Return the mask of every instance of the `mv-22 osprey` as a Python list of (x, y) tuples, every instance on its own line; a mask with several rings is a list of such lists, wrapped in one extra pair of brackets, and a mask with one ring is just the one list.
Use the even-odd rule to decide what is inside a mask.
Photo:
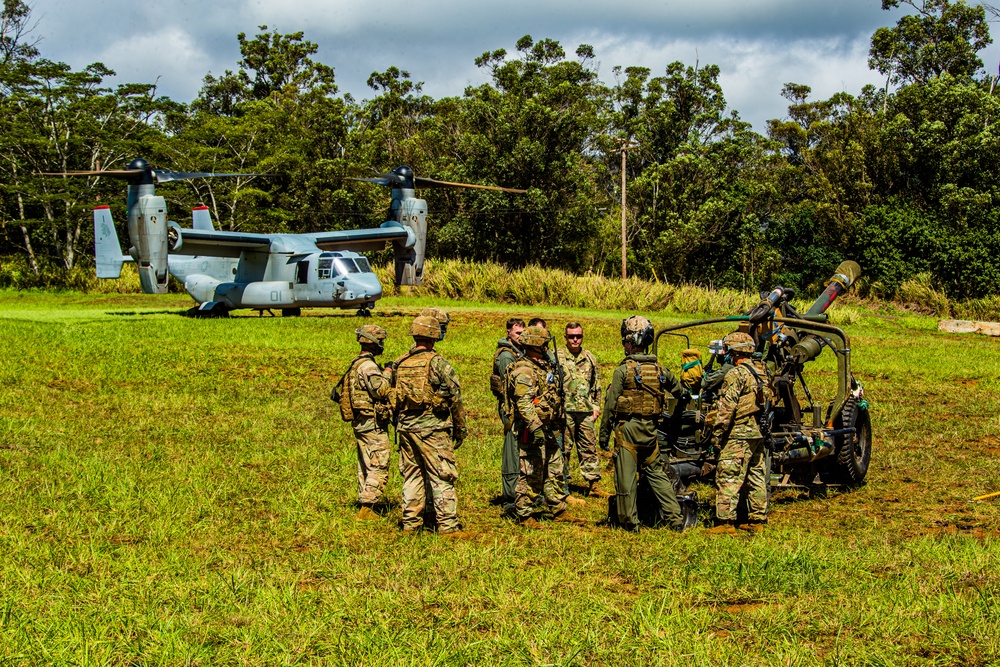
[(81, 171), (43, 174), (51, 176), (103, 176), (127, 181), (128, 232), (131, 248), (123, 255), (108, 205), (94, 208), (96, 269), (98, 278), (119, 278), (123, 262), (136, 262), (143, 293), (167, 293), (168, 273), (183, 282), (184, 288), (199, 305), (189, 312), (193, 315), (226, 317), (231, 310), (243, 308), (263, 310), (280, 309), (283, 315), (299, 315), (303, 306), (358, 309), (359, 314), (367, 314), (382, 294), (381, 284), (360, 252), (383, 250), (386, 243), (393, 243), (396, 285), (420, 285), (422, 281), (427, 229), (427, 204), (414, 196), (416, 187), (463, 187), (522, 194), (524, 190), (450, 182), (414, 177), (411, 169), (403, 165), (380, 177), (352, 179), (390, 187), (392, 197), (387, 220), (377, 228), (297, 234), (259, 234), (215, 230), (207, 207), (196, 207), (192, 213), (193, 228), (183, 228), (167, 218), (165, 199), (155, 194), (155, 184), (197, 178), (254, 176), (250, 174), (225, 174), (152, 169), (145, 160), (135, 159), (125, 170)]

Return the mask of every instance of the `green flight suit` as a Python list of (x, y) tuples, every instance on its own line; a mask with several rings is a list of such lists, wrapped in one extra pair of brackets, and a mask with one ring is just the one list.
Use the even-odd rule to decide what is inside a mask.
[[(498, 402), (498, 414), (504, 429), (504, 437), (502, 453), (501, 474), (502, 478), (501, 501), (505, 504), (513, 503), (515, 498), (515, 491), (520, 469), (520, 455), (517, 440), (510, 423), (512, 416), (504, 412), (504, 402), (501, 398)], [(523, 351), (512, 343), (506, 338), (498, 340), (497, 347), (498, 351), (495, 355), (493, 373), (503, 379), (507, 368), (512, 363), (523, 356)]]
[(606, 393), (599, 440), (603, 447), (608, 444), (613, 430), (617, 447), (614, 456), (617, 520), (625, 529), (635, 530), (639, 524), (637, 503), (639, 474), (644, 473), (666, 521), (673, 529), (681, 530), (683, 519), (672, 481), (671, 469), (660, 456), (656, 434), (656, 417), (646, 417), (618, 411), (620, 397), (635, 381), (627, 379), (628, 372), (626, 362), (630, 360), (642, 365), (656, 364), (663, 379), (660, 387), (664, 393), (679, 397), (683, 391), (679, 381), (668, 371), (659, 366), (654, 355), (634, 354), (628, 356), (615, 370)]

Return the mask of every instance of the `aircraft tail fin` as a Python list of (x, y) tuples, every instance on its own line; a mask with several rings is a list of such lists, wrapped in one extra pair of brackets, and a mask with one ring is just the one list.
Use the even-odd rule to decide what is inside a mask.
[(131, 256), (122, 254), (120, 242), (113, 222), (109, 206), (99, 206), (94, 208), (95, 243), (96, 273), (98, 278), (115, 279), (120, 277), (123, 263), (134, 261)]
[(199, 230), (214, 231), (214, 224), (213, 224), (210, 212), (207, 206), (202, 205), (194, 208), (192, 211), (192, 224), (194, 229)]

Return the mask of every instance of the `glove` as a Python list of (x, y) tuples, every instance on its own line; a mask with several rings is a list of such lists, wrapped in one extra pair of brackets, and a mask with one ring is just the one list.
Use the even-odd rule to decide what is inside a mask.
[(452, 434), (453, 444), (453, 449), (457, 450), (460, 448), (466, 436), (466, 431), (455, 429)]
[(603, 440), (599, 442), (599, 446), (601, 450), (605, 452), (610, 452), (609, 443), (607, 440)]

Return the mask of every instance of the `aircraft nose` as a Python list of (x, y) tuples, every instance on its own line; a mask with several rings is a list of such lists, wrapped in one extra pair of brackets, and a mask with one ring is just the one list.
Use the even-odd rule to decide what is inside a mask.
[(366, 273), (364, 274), (352, 274), (349, 281), (348, 288), (355, 293), (357, 299), (372, 300), (377, 300), (381, 298), (382, 294), (382, 288), (377, 276), (373, 273)]

